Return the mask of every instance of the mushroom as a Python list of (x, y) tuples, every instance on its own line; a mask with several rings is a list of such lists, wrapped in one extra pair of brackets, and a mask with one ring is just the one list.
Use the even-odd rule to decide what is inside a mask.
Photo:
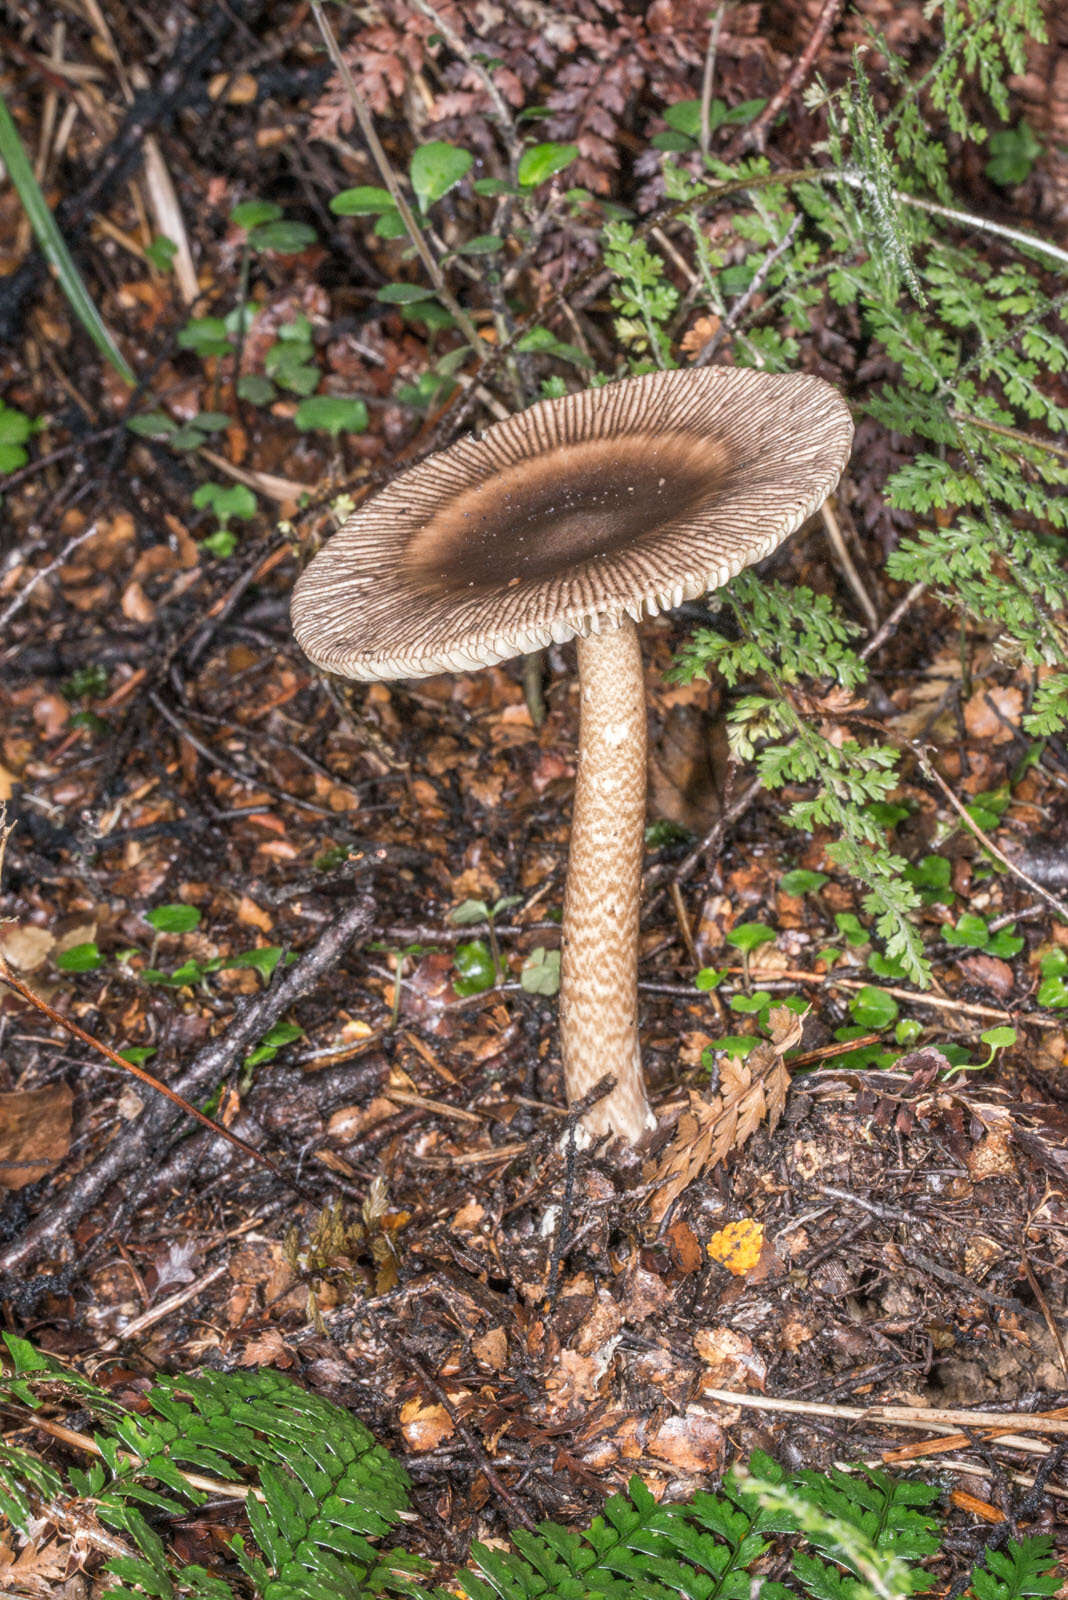
[(356, 680), (402, 679), (481, 667), (576, 637), (580, 699), (579, 751), (563, 921), (560, 1036), (568, 1101), (576, 1104), (608, 1073), (616, 1083), (584, 1116), (590, 1138), (612, 1133), (634, 1144), (655, 1124), (643, 1082), (637, 1020), (637, 964), (646, 785), (646, 708), (637, 621), (712, 590), (769, 554), (811, 515), (834, 488), (847, 461), (853, 432), (849, 409), (831, 385), (808, 375), (710, 368), (652, 373), (536, 404), (428, 458), (400, 476), (350, 518), (308, 565), (292, 596), (292, 621), (298, 643), (316, 666)]

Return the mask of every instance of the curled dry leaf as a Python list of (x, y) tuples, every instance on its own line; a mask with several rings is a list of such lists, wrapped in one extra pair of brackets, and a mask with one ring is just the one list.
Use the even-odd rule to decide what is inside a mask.
[(801, 1040), (801, 1019), (786, 1008), (773, 1008), (769, 1014), (771, 1041), (758, 1043), (745, 1061), (725, 1056), (720, 1069), (720, 1092), (710, 1099), (691, 1091), (689, 1108), (680, 1115), (673, 1138), (656, 1159), (646, 1165), (644, 1179), (657, 1187), (650, 1204), (650, 1219), (657, 1226), (675, 1199), (695, 1179), (724, 1161), (731, 1151), (744, 1145), (764, 1119), (773, 1131), (783, 1111), (790, 1078), (782, 1057)]

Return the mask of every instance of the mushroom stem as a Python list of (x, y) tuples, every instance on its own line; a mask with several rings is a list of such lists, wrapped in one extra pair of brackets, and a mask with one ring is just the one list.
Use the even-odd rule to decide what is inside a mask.
[(635, 624), (625, 616), (619, 625), (577, 641), (580, 691), (579, 753), (564, 911), (560, 1009), (561, 1041), (568, 1101), (575, 1104), (609, 1072), (616, 1078), (615, 1087), (590, 1110), (583, 1122), (590, 1136), (619, 1135), (633, 1144), (655, 1123), (644, 1089), (637, 1022), (637, 968), (646, 789), (646, 706), (640, 647)]

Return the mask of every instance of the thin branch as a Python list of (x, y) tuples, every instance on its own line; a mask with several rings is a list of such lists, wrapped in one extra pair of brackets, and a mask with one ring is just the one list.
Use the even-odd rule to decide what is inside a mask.
[(716, 331), (701, 349), (693, 363), (694, 367), (703, 367), (709, 363), (722, 342), (736, 326), (756, 296), (761, 291), (771, 269), (792, 244), (801, 223), (801, 217), (799, 212), (792, 220), (783, 238), (764, 258), (743, 294), (736, 300)]
[(710, 114), (718, 41), (726, 9), (726, 0), (721, 0), (713, 16), (705, 59), (700, 102), (700, 131), (699, 142), (702, 159), (706, 159), (709, 153), (711, 132), (710, 123)]
[(832, 552), (864, 615), (870, 630), (877, 630), (879, 623), (877, 611), (852, 560), (839, 523), (829, 498), (822, 504), (820, 513)]
[(928, 586), (925, 582), (920, 581), (913, 584), (884, 620), (881, 625), (860, 650), (861, 659), (866, 660), (878, 650), (895, 631), (912, 605), (925, 593)]
[(766, 1395), (703, 1387), (702, 1396), (730, 1405), (783, 1413), (906, 1427), (930, 1431), (943, 1427), (976, 1429), (994, 1433), (1003, 1429), (1013, 1433), (1034, 1432), (1068, 1436), (1068, 1407), (1051, 1414), (1006, 1412), (885, 1405), (862, 1407), (797, 1400)]
[(842, 9), (843, 0), (825, 0), (810, 39), (783, 82), (753, 123), (742, 129), (733, 141), (725, 157), (729, 163), (751, 148), (764, 149), (766, 130), (789, 98), (803, 83), (812, 67), (820, 49)]

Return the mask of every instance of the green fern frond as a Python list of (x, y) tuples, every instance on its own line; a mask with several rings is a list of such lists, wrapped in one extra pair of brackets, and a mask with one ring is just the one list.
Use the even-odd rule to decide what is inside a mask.
[(1021, 1600), (1028, 1596), (1051, 1596), (1059, 1590), (1052, 1540), (1044, 1536), (1009, 1542), (1004, 1551), (992, 1550), (986, 1552), (983, 1565), (976, 1568), (971, 1577), (970, 1587), (978, 1600)]
[[(7, 1444), (0, 1453), (0, 1506), (18, 1528), (72, 1490), (101, 1521), (128, 1542), (130, 1552), (109, 1561), (110, 1600), (233, 1600), (233, 1586), (204, 1567), (176, 1562), (166, 1543), (166, 1522), (203, 1497), (186, 1482), (180, 1465), (211, 1463), (243, 1471), (252, 1480), (247, 1512), (257, 1551), (235, 1534), (227, 1552), (263, 1600), (359, 1600), (390, 1594), (413, 1600), (456, 1600), (449, 1590), (425, 1587), (431, 1568), (422, 1558), (383, 1547), (408, 1505), (409, 1480), (404, 1470), (349, 1413), (276, 1373), (262, 1372), (163, 1378), (147, 1392), (149, 1412), (122, 1416), (116, 1429), (97, 1436), (103, 1458), (64, 1479), (29, 1452)], [(505, 1550), (477, 1544), (457, 1582), (469, 1600), (748, 1600), (759, 1583), (761, 1600), (787, 1600), (799, 1590), (814, 1600), (901, 1600), (931, 1583), (921, 1564), (938, 1548), (937, 1527), (929, 1509), (939, 1492), (930, 1486), (876, 1471), (785, 1474), (772, 1460), (755, 1452), (748, 1471), (729, 1472), (719, 1493), (700, 1492), (686, 1503), (663, 1504), (636, 1478), (582, 1531), (543, 1522), (534, 1532), (516, 1531)], [(1037, 1538), (991, 1553), (972, 1579), (977, 1600), (1044, 1600), (1056, 1590), (1049, 1541)], [(0, 1376), (0, 1398), (32, 1419), (38, 1385), (52, 1393), (61, 1374), (81, 1404), (99, 1405), (102, 1390), (10, 1338), (13, 1372)], [(792, 1589), (767, 1578), (763, 1571), (783, 1536), (792, 1541)]]

